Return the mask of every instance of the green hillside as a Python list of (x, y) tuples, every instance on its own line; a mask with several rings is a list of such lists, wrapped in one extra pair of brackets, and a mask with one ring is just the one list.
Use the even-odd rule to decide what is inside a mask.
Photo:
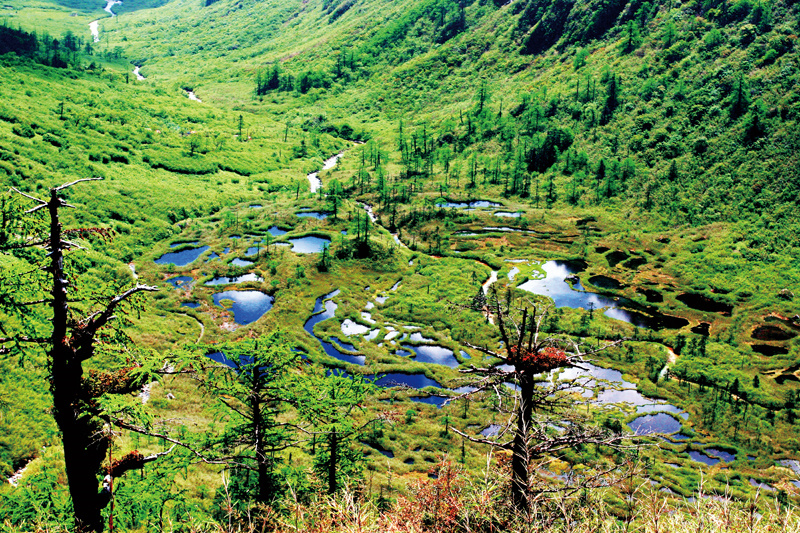
[[(348, 528), (326, 521), (350, 501), (363, 503), (369, 527), (389, 531), (382, 519), (414, 531), (461, 531), (475, 501), (485, 498), (478, 530), (511, 530), (526, 522), (510, 505), (511, 460), (501, 452), (487, 465), (487, 445), (454, 433), (476, 435), (512, 420), (498, 399), (521, 388), (463, 398), (466, 369), (498, 363), (475, 346), (496, 347), (503, 337), (486, 311), (482, 285), (498, 287), (501, 305), (547, 307), (550, 300), (530, 287), (566, 267), (562, 286), (581, 303), (556, 303), (538, 327), (543, 335), (566, 335), (591, 349), (622, 338), (626, 342), (592, 356), (592, 363), (621, 373), (588, 397), (568, 388), (539, 436), (546, 442), (569, 424), (619, 434), (653, 411), (679, 429), (639, 440), (637, 452), (588, 443), (536, 457), (531, 492), (556, 532), (560, 496), (571, 502), (570, 516), (587, 528), (649, 523), (659, 497), (678, 510), (699, 492), (728, 498), (742, 508), (760, 492), (759, 509), (788, 509), (800, 496), (794, 463), (800, 450), (796, 423), (800, 380), (800, 56), (800, 7), (790, 1), (621, 2), (538, 0), (180, 0), (161, 2), (127, 0), (103, 12), (103, 2), (9, 2), (0, 14), (0, 153), (3, 222), (0, 234), (0, 473), (7, 477), (29, 463), (19, 488), (0, 488), (0, 519), (13, 531), (56, 529), (71, 521), (60, 432), (52, 419), (50, 340), (32, 345), (29, 338), (50, 335), (49, 283), (36, 270), (48, 261), (45, 249), (18, 245), (21, 238), (46, 228), (20, 214), (34, 205), (15, 191), (45, 199), (50, 188), (81, 178), (103, 178), (66, 189), (71, 208), (61, 215), (85, 249), (69, 252), (67, 267), (75, 289), (70, 328), (114, 293), (141, 282), (161, 289), (130, 308), (121, 329), (87, 365), (94, 372), (122, 372), (133, 359), (153, 384), (144, 416), (137, 394), (124, 394), (125, 409), (105, 397), (84, 407), (120, 435), (107, 437), (113, 456), (166, 451), (166, 441), (113, 427), (108, 409), (193, 446), (122, 480), (115, 497), (123, 530), (171, 529), (148, 518), (158, 508), (171, 521), (243, 525), (255, 515), (274, 530)], [(270, 493), (234, 465), (223, 484), (220, 454), (249, 449), (245, 439), (231, 445), (237, 413), (224, 409), (240, 392), (220, 370), (200, 371), (209, 352), (227, 353), (280, 330), (281, 346), (308, 362), (277, 378), (291, 398), (274, 419), (303, 429), (279, 437), (303, 442), (271, 452)], [(307, 390), (339, 390), (333, 367), (350, 375), (416, 377), (416, 384), (395, 388), (390, 378), (355, 401), (353, 414), (338, 403), (330, 415), (306, 411)], [(243, 324), (234, 289), (269, 299), (269, 310)], [(342, 468), (330, 478), (329, 437), (346, 434)], [(315, 193), (305, 175), (339, 152), (342, 157), (319, 172), (322, 188)], [(445, 481), (459, 488), (444, 519), (438, 506)], [(625, 404), (634, 387), (658, 405)], [(164, 254), (195, 252), (195, 259), (181, 266)], [(580, 513), (581, 504), (604, 513), (594, 522)], [(327, 309), (331, 317), (313, 326), (312, 313)], [(158, 376), (175, 366), (193, 374)], [(330, 489), (340, 477), (353, 493)], [(256, 499), (270, 505), (248, 516)], [(400, 510), (417, 508), (414, 521)], [(98, 40), (88, 28), (97, 19)]]

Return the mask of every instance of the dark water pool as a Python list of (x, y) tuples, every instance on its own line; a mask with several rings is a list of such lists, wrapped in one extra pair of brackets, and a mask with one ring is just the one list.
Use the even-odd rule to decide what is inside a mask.
[(188, 265), (200, 257), (205, 251), (209, 249), (209, 246), (205, 245), (197, 248), (191, 248), (178, 252), (173, 252), (167, 253), (156, 259), (154, 262), (161, 265), (171, 263), (177, 266), (186, 266)]
[(636, 435), (648, 435), (656, 433), (670, 434), (680, 431), (681, 427), (681, 423), (671, 416), (665, 413), (659, 413), (657, 414), (640, 416), (627, 424), (633, 430)]

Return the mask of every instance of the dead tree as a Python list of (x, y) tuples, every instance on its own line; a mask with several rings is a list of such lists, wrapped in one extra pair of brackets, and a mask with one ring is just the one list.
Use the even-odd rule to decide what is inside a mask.
[(512, 494), (513, 505), (520, 513), (530, 512), (530, 497), (529, 464), (532, 459), (549, 455), (564, 449), (583, 444), (618, 446), (623, 439), (623, 435), (609, 432), (601, 428), (576, 424), (569, 427), (561, 434), (554, 436), (546, 420), (539, 420), (535, 415), (536, 411), (568, 408), (572, 403), (557, 393), (574, 389), (575, 383), (553, 383), (548, 387), (537, 386), (537, 380), (541, 382), (544, 374), (555, 369), (581, 365), (586, 357), (619, 344), (623, 341), (610, 342), (602, 347), (584, 350), (578, 342), (565, 336), (546, 336), (542, 334), (542, 325), (547, 312), (547, 306), (537, 313), (537, 306), (531, 305), (515, 310), (509, 297), (504, 305), (493, 287), (489, 305), (499, 330), (503, 350), (499, 351), (466, 343), (472, 348), (499, 360), (497, 364), (482, 369), (474, 366), (461, 372), (481, 378), (468, 381), (474, 389), (458, 398), (490, 390), (499, 397), (501, 411), (503, 398), (510, 396), (509, 381), (516, 385), (513, 408), (507, 410), (510, 416), (508, 422), (495, 439), (475, 437), (454, 429), (459, 434), (470, 441), (487, 444), (511, 452)]
[[(1, 339), (3, 343), (37, 342), (45, 346), (49, 356), (50, 384), (54, 405), (54, 418), (61, 432), (69, 490), (73, 504), (76, 531), (82, 532), (101, 531), (104, 526), (101, 513), (110, 500), (113, 479), (132, 469), (138, 469), (169, 451), (147, 457), (136, 450), (103, 468), (112, 440), (109, 419), (99, 405), (99, 397), (108, 394), (126, 394), (139, 390), (150, 377), (137, 371), (138, 363), (130, 359), (127, 366), (115, 371), (85, 371), (83, 364), (95, 356), (101, 330), (113, 322), (122, 304), (138, 293), (159, 290), (154, 286), (136, 285), (115, 296), (91, 306), (83, 317), (69, 305), (75, 301), (69, 298), (70, 276), (64, 265), (65, 253), (81, 246), (64, 238), (70, 235), (107, 234), (107, 230), (100, 228), (63, 230), (58, 210), (71, 206), (58, 196), (64, 189), (81, 182), (100, 178), (79, 180), (51, 189), (49, 199), (45, 201), (13, 189), (18, 193), (39, 204), (25, 213), (31, 214), (45, 209), (49, 219), (49, 225), (43, 238), (29, 240), (27, 244), (44, 246), (48, 251), (46, 263), (42, 268), (46, 273), (51, 294), (40, 301), (19, 303), (24, 306), (47, 305), (52, 307), (52, 332), (49, 338), (35, 339), (18, 335)], [(101, 489), (100, 476), (106, 476)]]

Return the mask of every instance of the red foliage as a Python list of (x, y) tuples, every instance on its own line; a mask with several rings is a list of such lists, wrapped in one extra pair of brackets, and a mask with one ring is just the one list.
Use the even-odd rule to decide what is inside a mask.
[(527, 350), (524, 347), (521, 354), (517, 354), (517, 346), (511, 346), (508, 350), (508, 360), (512, 364), (519, 370), (530, 371), (536, 374), (549, 371), (553, 369), (565, 366), (567, 363), (567, 357), (565, 351), (552, 347), (546, 347), (540, 350)]
[(121, 458), (112, 462), (111, 464), (107, 469), (107, 473), (114, 477), (119, 477), (129, 470), (140, 469), (144, 466), (144, 457), (142, 453), (135, 449), (134, 451), (130, 452)]

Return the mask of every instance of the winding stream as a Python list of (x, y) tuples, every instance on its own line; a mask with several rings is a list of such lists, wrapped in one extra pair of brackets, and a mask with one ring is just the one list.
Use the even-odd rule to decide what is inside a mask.
[[(94, 43), (100, 42), (99, 25), (100, 19), (90, 22), (89, 26), (91, 34), (93, 38)], [(104, 9), (111, 17), (115, 17), (116, 15), (112, 10), (113, 5), (122, 4), (122, 0), (107, 0)]]
[(317, 192), (322, 186), (321, 180), (318, 176), (319, 172), (320, 172), (334, 168), (336, 164), (343, 154), (343, 152), (341, 152), (324, 161), (322, 169), (318, 171), (306, 175), (310, 185), (310, 192), (313, 193)]

